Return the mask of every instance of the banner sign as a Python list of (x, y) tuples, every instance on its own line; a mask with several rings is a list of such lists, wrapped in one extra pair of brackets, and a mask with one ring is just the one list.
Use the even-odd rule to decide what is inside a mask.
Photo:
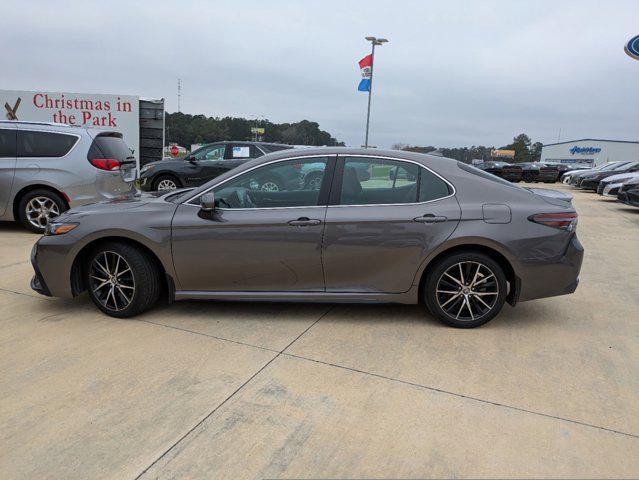
[(0, 90), (0, 106), (1, 118), (11, 120), (33, 121), (59, 123), (117, 131), (123, 134), (124, 140), (139, 162), (139, 97), (124, 95), (88, 94), (60, 92)]

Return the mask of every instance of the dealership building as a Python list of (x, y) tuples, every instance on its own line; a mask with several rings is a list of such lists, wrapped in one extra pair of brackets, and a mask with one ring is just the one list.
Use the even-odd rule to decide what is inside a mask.
[(594, 165), (616, 161), (630, 161), (639, 160), (639, 142), (614, 140), (590, 139), (580, 139), (571, 141), (548, 144), (543, 146), (540, 161), (547, 163)]

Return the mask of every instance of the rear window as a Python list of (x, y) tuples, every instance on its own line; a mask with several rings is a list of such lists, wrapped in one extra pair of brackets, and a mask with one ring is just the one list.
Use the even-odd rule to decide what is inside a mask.
[(132, 153), (122, 138), (121, 134), (110, 134), (106, 135), (98, 135), (93, 141), (87, 156), (89, 160), (92, 160), (102, 158), (115, 159), (119, 161), (123, 161), (132, 157)]
[(467, 172), (478, 176), (501, 184), (506, 185), (512, 188), (522, 188), (515, 185), (510, 182), (490, 173), (484, 171), (475, 167), (461, 162), (457, 162), (459, 168)]
[(18, 130), (17, 137), (17, 157), (63, 157), (71, 150), (78, 140), (77, 136), (51, 132), (43, 132), (23, 130)]
[(0, 158), (12, 157), (16, 157), (16, 130), (4, 129), (0, 129)]

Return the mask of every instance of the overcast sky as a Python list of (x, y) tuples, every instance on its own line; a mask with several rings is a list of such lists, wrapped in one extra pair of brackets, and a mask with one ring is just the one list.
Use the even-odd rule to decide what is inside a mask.
[(265, 117), (277, 123), (310, 119), (350, 146), (363, 144), (367, 95), (356, 90), (361, 76), (357, 62), (370, 51), (365, 35), (384, 36), (391, 41), (376, 52), (370, 142), (384, 148), (396, 143), (443, 146), (504, 145), (521, 131), (544, 143), (556, 142), (561, 128), (561, 140), (588, 138), (639, 140), (639, 63), (625, 54), (622, 46), (639, 31), (639, 1), (404, 1), (400, 0), (334, 1), (130, 1), (122, 2), (3, 0), (0, 5), (0, 89), (10, 89), (129, 94), (166, 99), (167, 112), (177, 110), (177, 77), (182, 78), (182, 112), (215, 116)]

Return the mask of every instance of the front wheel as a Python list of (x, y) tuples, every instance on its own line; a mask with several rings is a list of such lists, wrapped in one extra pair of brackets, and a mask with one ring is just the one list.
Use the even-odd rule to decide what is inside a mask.
[(124, 243), (114, 242), (108, 242), (94, 249), (88, 257), (85, 270), (85, 281), (91, 300), (102, 311), (111, 316), (121, 318), (131, 317), (147, 310), (155, 304), (159, 296), (160, 288), (160, 276), (157, 267), (149, 256), (138, 247)]
[(160, 191), (170, 191), (175, 190), (181, 187), (180, 183), (178, 179), (171, 175), (160, 175), (154, 180), (153, 185), (153, 190)]
[(499, 264), (486, 255), (469, 251), (457, 253), (438, 261), (429, 273), (425, 283), (424, 297), (429, 311), (445, 323), (451, 326), (461, 328), (472, 328), (485, 324), (497, 315), (501, 310), (505, 302), (507, 285), (505, 274)]

